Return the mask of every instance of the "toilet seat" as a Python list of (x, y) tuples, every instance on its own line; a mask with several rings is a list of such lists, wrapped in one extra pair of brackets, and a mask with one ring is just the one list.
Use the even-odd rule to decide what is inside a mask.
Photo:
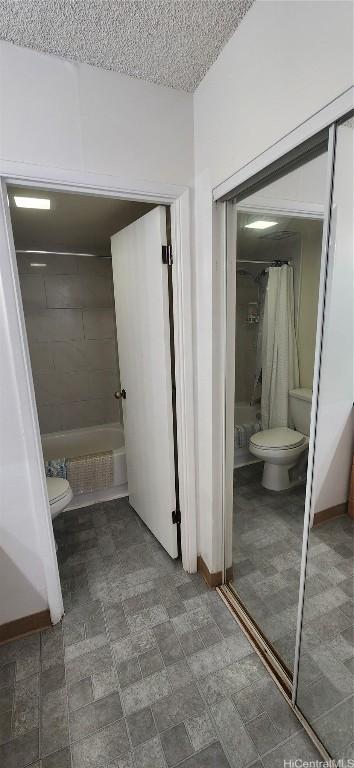
[(52, 504), (64, 498), (64, 496), (68, 493), (70, 486), (68, 481), (62, 478), (55, 477), (51, 478), (47, 478), (47, 489), (48, 493), (49, 503)]
[(274, 450), (286, 450), (296, 448), (304, 444), (306, 439), (304, 435), (294, 430), (284, 427), (265, 430), (254, 434), (250, 439), (250, 445), (263, 451)]
[(50, 507), (51, 515), (52, 519), (55, 517), (69, 505), (73, 497), (73, 493), (69, 482), (62, 478), (54, 477), (52, 478), (46, 478), (48, 498)]

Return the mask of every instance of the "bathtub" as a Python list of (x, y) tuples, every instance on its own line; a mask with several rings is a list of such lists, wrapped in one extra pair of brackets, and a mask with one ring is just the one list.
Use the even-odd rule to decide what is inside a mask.
[(113, 455), (113, 482), (110, 488), (98, 489), (91, 493), (75, 494), (69, 509), (75, 508), (114, 498), (126, 496), (128, 492), (127, 483), (127, 472), (123, 425), (118, 423), (112, 423), (92, 427), (69, 430), (60, 432), (41, 435), (43, 455), (45, 461), (61, 458), (70, 459), (98, 453), (112, 451)]
[(248, 446), (249, 438), (252, 434), (261, 429), (261, 414), (259, 405), (250, 405), (249, 403), (240, 401), (235, 403), (234, 420), (235, 428), (234, 451), (234, 468), (259, 461), (248, 451)]

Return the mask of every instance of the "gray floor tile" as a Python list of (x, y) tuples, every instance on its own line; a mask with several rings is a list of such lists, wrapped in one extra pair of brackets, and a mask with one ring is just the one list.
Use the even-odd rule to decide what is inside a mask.
[[(315, 718), (327, 711), (331, 709), (343, 699), (343, 693), (341, 687), (338, 688), (331, 684), (330, 679), (323, 677), (317, 681), (309, 685), (299, 687), (297, 699), (297, 704), (306, 717), (311, 722)], [(353, 691), (353, 684), (351, 683), (350, 687)]]
[(246, 676), (240, 667), (240, 663), (236, 662), (227, 667), (209, 675), (199, 681), (199, 687), (208, 704), (210, 705), (215, 703), (226, 696), (229, 696), (247, 686), (249, 682)]
[(185, 612), (185, 607), (182, 601), (178, 602), (172, 603), (166, 606), (166, 608), (169, 618), (173, 618), (182, 614)]
[(255, 694), (254, 687), (252, 686), (244, 689), (232, 695), (233, 701), (243, 721), (246, 723), (253, 719), (264, 712), (264, 706)]
[(91, 638), (86, 638), (79, 642), (70, 645), (65, 647), (65, 663), (67, 664), (72, 661), (85, 654), (107, 645), (108, 641), (107, 636), (103, 633)]
[(246, 729), (254, 744), (259, 755), (262, 755), (273, 749), (282, 741), (282, 737), (272, 723), (268, 714), (264, 713), (258, 716), (254, 719), (246, 724)]
[(265, 710), (268, 714), (283, 738), (284, 740), (302, 729), (298, 720), (285, 700), (283, 696), (274, 684), (270, 679), (264, 679), (254, 684), (256, 694), (262, 702)]
[(122, 696), (124, 703), (124, 707), (127, 715), (131, 714), (136, 711), (150, 705), (167, 696), (171, 693), (171, 689), (166, 670), (163, 670), (127, 688), (122, 691)]
[(219, 742), (215, 742), (186, 760), (183, 762), (183, 768), (230, 768), (230, 764)]
[(93, 700), (93, 695), (92, 682), (90, 676), (80, 681), (69, 686), (68, 689), (68, 695), (69, 709), (72, 711), (81, 707), (89, 703)]
[(15, 676), (15, 662), (11, 662), (0, 668), (0, 691), (4, 688), (10, 687), (14, 684)]
[(118, 675), (119, 683), (122, 689), (127, 687), (140, 680), (141, 680), (142, 676), (137, 657), (134, 657), (125, 661), (124, 661), (117, 665), (117, 671)]
[[(30, 692), (33, 679), (40, 673), (42, 701), (41, 764), (38, 752), (38, 729), (26, 734), (0, 746), (0, 768), (23, 768), (29, 763), (36, 768), (166, 768), (166, 761), (160, 739), (165, 738), (166, 755), (171, 765), (185, 755), (180, 768), (241, 768), (250, 757), (256, 766), (259, 758), (242, 720), (258, 716), (260, 706), (267, 712), (281, 738), (287, 738), (293, 727), (293, 714), (283, 699), (286, 715), (279, 703), (276, 689), (239, 627), (216, 593), (208, 589), (199, 576), (190, 576), (166, 554), (130, 508), (126, 500), (116, 500), (59, 516), (55, 522), (66, 614), (62, 623), (39, 635), (0, 647), (0, 667), (7, 672), (0, 693), (0, 712), (11, 711), (13, 703), (12, 680), (17, 666), (16, 689)], [(257, 580), (257, 590), (269, 597), (269, 589), (284, 590), (280, 598), (283, 620), (290, 622), (284, 595), (294, 593), (294, 575), (290, 569), (277, 572), (268, 562), (272, 556), (280, 569), (287, 563), (284, 556), (294, 542), (281, 509), (276, 524), (265, 533), (258, 531), (255, 547), (253, 534), (266, 507), (252, 509), (251, 530), (241, 533), (249, 547), (247, 558), (251, 563), (256, 548), (262, 572), (244, 567), (243, 583), (255, 605), (268, 616), (265, 603), (246, 583), (251, 576)], [(338, 675), (349, 674), (344, 664), (352, 655), (347, 627), (342, 628), (342, 634), (333, 635), (333, 616), (322, 613), (321, 621), (327, 618), (327, 653), (336, 660)], [(340, 598), (342, 607), (347, 603), (346, 594), (333, 591), (349, 578), (347, 557), (336, 567), (337, 579), (333, 586), (328, 578), (329, 604)], [(26, 727), (31, 728), (34, 699), (23, 695)], [(323, 650), (321, 658), (311, 657), (312, 666), (317, 666), (313, 682), (323, 675)], [(67, 697), (70, 703), (72, 766), (68, 746)], [(317, 554), (326, 554), (328, 546), (319, 539)], [(245, 691), (259, 704), (252, 711)], [(132, 684), (137, 668), (145, 677)], [(117, 667), (120, 671), (120, 684), (130, 683), (123, 689), (119, 686)], [(121, 695), (123, 711), (115, 704)], [(233, 729), (227, 730), (227, 711)], [(64, 641), (66, 682), (63, 676)], [(224, 704), (227, 693), (235, 699)], [(264, 681), (270, 681), (270, 688), (262, 688)], [(283, 638), (284, 652), (290, 642)], [(187, 756), (187, 747), (197, 752)], [(321, 594), (314, 583), (314, 594)]]
[(143, 677), (147, 677), (161, 670), (165, 666), (160, 652), (157, 648), (156, 650), (151, 650), (139, 655), (139, 663)]
[(112, 658), (110, 649), (108, 645), (99, 648), (88, 653), (83, 654), (73, 660), (69, 661), (66, 665), (66, 679), (69, 684), (77, 681), (94, 673), (99, 672), (111, 667), (112, 663)]
[(181, 689), (175, 691), (169, 696), (158, 702), (152, 706), (153, 713), (157, 727), (160, 732), (181, 722), (186, 718), (190, 716), (195, 715), (204, 710), (205, 706), (204, 702), (195, 684), (191, 684)]
[(135, 768), (165, 768), (165, 761), (161, 745), (159, 739), (157, 737), (134, 749), (134, 764)]
[(58, 663), (62, 657), (63, 653), (63, 633), (61, 624), (58, 624), (53, 627), (41, 633), (40, 643), (41, 641), (41, 656), (42, 666), (47, 661), (54, 659)]
[(34, 730), (0, 746), (0, 764), (2, 768), (24, 768), (37, 760), (39, 756), (39, 734), (38, 729), (34, 729)]
[(173, 690), (178, 690), (176, 689), (182, 688), (189, 684), (191, 680), (191, 671), (189, 666), (186, 660), (181, 660), (175, 664), (167, 667), (167, 675)]
[(72, 764), (73, 768), (97, 768), (100, 766), (108, 764), (115, 758), (128, 752), (130, 747), (129, 740), (126, 728), (125, 720), (123, 719), (77, 742), (72, 745)]
[[(7, 741), (11, 738), (12, 710), (7, 710), (0, 713), (0, 745)], [(16, 727), (16, 735), (19, 735), (24, 731)], [(23, 730), (28, 730), (27, 728)]]
[(197, 630), (193, 631), (189, 631), (179, 636), (179, 641), (185, 655), (190, 656), (196, 653), (201, 650), (205, 647), (199, 632)]
[(335, 759), (339, 759), (343, 757), (344, 746), (349, 745), (354, 739), (354, 722), (353, 718), (354, 702), (353, 696), (341, 703), (329, 712), (316, 719), (313, 724), (315, 731), (319, 737)]
[(15, 702), (13, 720), (13, 735), (18, 736), (39, 726), (39, 676), (35, 675), (29, 678), (26, 678), (22, 681), (18, 681), (15, 687)]
[(254, 744), (246, 730), (242, 720), (235, 707), (231, 699), (225, 699), (210, 707), (223, 743), (227, 751), (229, 760), (233, 768), (241, 768), (251, 763), (257, 759), (258, 755)]
[(83, 738), (96, 731), (107, 726), (120, 719), (123, 715), (119, 694), (117, 692), (91, 703), (70, 713), (69, 723), (71, 740), (74, 741)]
[(191, 755), (194, 751), (194, 749), (187, 732), (184, 723), (180, 723), (180, 724), (164, 731), (161, 735), (161, 741), (167, 764), (170, 767), (175, 765)]
[(185, 720), (185, 725), (190, 739), (195, 751), (202, 749), (217, 739), (215, 728), (207, 711), (204, 711), (198, 715)]
[(51, 692), (42, 699), (41, 706), (41, 740), (40, 747), (41, 757), (56, 751), (63, 747), (67, 746), (69, 742), (69, 736), (67, 718), (67, 696), (65, 688)]
[(8, 687), (0, 689), (0, 713), (12, 709), (15, 691), (14, 687)]
[(199, 634), (205, 647), (208, 647), (217, 643), (222, 640), (222, 636), (221, 632), (219, 628), (215, 622), (207, 624), (206, 626), (200, 628)]
[(48, 756), (41, 761), (41, 768), (71, 768), (71, 757), (69, 748), (65, 748), (53, 754)]
[(105, 605), (105, 614), (109, 635), (111, 641), (119, 640), (129, 635), (129, 629), (123, 608), (121, 604), (114, 605)]
[(92, 675), (92, 685), (94, 698), (95, 700), (115, 691), (118, 689), (118, 681), (115, 669), (112, 665), (112, 667)]
[(146, 608), (142, 611), (136, 614), (127, 617), (127, 621), (131, 633), (140, 632), (146, 628), (158, 626), (160, 624), (168, 620), (168, 615), (166, 609), (163, 605), (156, 605), (150, 608)]
[(166, 665), (172, 664), (183, 658), (184, 654), (181, 646), (172, 624), (173, 623), (167, 621), (155, 627), (154, 634), (162, 656)]
[(199, 594), (198, 583), (189, 582), (181, 585), (176, 588), (181, 600), (187, 600)]
[(65, 668), (62, 662), (58, 664), (54, 664), (47, 669), (41, 671), (40, 679), (41, 695), (44, 696), (48, 693), (56, 690), (62, 688), (65, 684)]
[(127, 720), (128, 727), (133, 747), (135, 747), (155, 737), (156, 733), (156, 729), (150, 706), (136, 712), (128, 717)]
[(319, 756), (317, 751), (304, 730), (302, 732), (294, 736), (280, 745), (274, 750), (263, 756), (262, 761), (265, 768), (284, 768), (285, 760), (288, 764), (295, 760), (304, 761), (319, 760)]

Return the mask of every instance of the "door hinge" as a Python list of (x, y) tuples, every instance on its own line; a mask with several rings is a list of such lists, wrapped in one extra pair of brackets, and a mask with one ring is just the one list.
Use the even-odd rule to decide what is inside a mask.
[(172, 245), (162, 245), (162, 263), (167, 265), (170, 266), (173, 264), (173, 260)]
[(181, 512), (178, 508), (178, 510), (174, 510), (172, 513), (172, 520), (173, 524), (181, 524)]

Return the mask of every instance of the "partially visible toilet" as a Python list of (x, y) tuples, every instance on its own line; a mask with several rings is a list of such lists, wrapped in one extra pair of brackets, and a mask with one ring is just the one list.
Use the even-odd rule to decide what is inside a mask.
[(308, 447), (310, 428), (312, 393), (311, 389), (299, 388), (289, 391), (289, 400), (290, 412), (296, 429), (290, 429), (286, 427), (264, 430), (251, 436), (249, 443), (249, 451), (255, 456), (264, 461), (262, 485), (269, 490), (278, 491), (286, 490), (293, 484), (290, 478), (289, 472), (297, 463), (301, 455)]
[(51, 514), (52, 519), (65, 510), (70, 503), (73, 497), (73, 493), (68, 481), (62, 478), (55, 477), (46, 478), (48, 496)]

